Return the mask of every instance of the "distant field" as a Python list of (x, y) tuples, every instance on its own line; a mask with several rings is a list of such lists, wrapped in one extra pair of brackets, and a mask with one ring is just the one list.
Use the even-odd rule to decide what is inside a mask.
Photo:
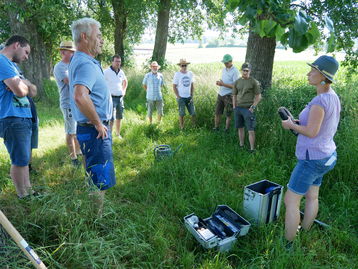
[[(243, 62), (245, 58), (246, 48), (238, 47), (233, 47), (229, 48), (225, 47), (215, 48), (198, 48), (198, 44), (168, 44), (166, 56), (167, 60), (171, 63), (177, 63), (180, 58), (185, 58), (189, 61), (195, 63), (204, 63), (217, 62), (221, 60), (223, 55), (228, 53), (234, 57), (234, 61)], [(293, 53), (291, 49), (286, 50), (282, 49), (276, 49), (275, 56), (275, 61), (314, 61), (317, 57), (315, 54), (314, 50), (310, 49), (300, 53)], [(154, 44), (141, 44), (135, 47), (134, 53), (136, 62), (140, 65), (151, 57)], [(337, 53), (336, 56), (340, 61), (344, 59), (344, 53)], [(322, 52), (318, 54), (325, 54)]]

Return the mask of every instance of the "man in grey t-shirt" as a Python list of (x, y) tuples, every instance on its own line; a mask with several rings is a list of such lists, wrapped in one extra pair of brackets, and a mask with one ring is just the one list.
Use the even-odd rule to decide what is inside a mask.
[(63, 114), (65, 124), (66, 142), (67, 146), (69, 150), (71, 159), (74, 166), (80, 166), (80, 163), (76, 156), (81, 153), (80, 148), (76, 136), (76, 122), (73, 117), (73, 114), (70, 107), (70, 94), (69, 89), (68, 68), (70, 60), (75, 50), (74, 46), (72, 41), (62, 41), (59, 48), (62, 60), (55, 65), (54, 70), (54, 75), (59, 89), (60, 99), (60, 107)]

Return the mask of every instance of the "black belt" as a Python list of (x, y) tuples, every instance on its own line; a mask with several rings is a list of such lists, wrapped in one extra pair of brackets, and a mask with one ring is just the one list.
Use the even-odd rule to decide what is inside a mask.
[[(95, 128), (95, 126), (93, 124), (89, 123), (85, 123), (77, 122), (77, 125), (83, 127), (91, 127)], [(102, 124), (107, 126), (109, 124), (109, 120), (105, 120), (107, 121), (102, 121)]]
[(116, 96), (112, 95), (112, 98), (122, 98), (123, 96), (124, 95), (118, 96)]

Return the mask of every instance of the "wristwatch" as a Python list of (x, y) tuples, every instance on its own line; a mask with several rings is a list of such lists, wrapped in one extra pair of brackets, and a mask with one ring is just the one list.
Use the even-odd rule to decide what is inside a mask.
[(255, 105), (251, 105), (250, 108), (252, 108), (254, 111), (256, 108), (256, 106)]

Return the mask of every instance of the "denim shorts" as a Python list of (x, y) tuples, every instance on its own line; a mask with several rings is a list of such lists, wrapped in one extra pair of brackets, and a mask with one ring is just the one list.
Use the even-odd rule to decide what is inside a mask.
[(147, 100), (147, 115), (148, 117), (152, 117), (153, 112), (155, 107), (156, 107), (158, 115), (163, 116), (163, 109), (164, 103), (163, 105), (163, 100)]
[(256, 118), (255, 114), (251, 112), (248, 108), (236, 107), (234, 111), (235, 121), (235, 128), (244, 128), (245, 125), (248, 131), (254, 131), (256, 126)]
[(318, 160), (308, 160), (310, 159), (303, 160), (299, 160), (291, 175), (290, 181), (287, 186), (289, 190), (297, 194), (301, 195), (305, 195), (311, 186), (320, 186), (322, 182), (324, 175), (334, 168), (335, 164), (336, 166), (337, 155), (335, 151), (332, 155), (326, 158)]
[(38, 147), (38, 134), (39, 130), (38, 125), (39, 127), (38, 119), (36, 122), (32, 122), (32, 127), (31, 144), (31, 149), (37, 149)]
[(65, 133), (68, 134), (76, 134), (76, 130), (77, 124), (73, 116), (73, 114), (70, 108), (61, 108), (61, 110), (63, 114), (65, 126)]
[(177, 98), (179, 112), (179, 116), (185, 116), (185, 107), (186, 107), (188, 111), (191, 116), (195, 116), (195, 107), (191, 97), (186, 98), (180, 97), (181, 98)]
[(124, 105), (123, 96), (112, 96), (113, 106), (113, 115), (111, 120), (118, 119), (123, 119)]
[(10, 156), (11, 161), (12, 165), (19, 166), (23, 167), (28, 165), (30, 160), (31, 143), (32, 127), (32, 123), (31, 118), (8, 117), (0, 120), (0, 137), (4, 137), (4, 143)]
[(77, 138), (80, 144), (81, 150), (85, 157), (86, 163), (86, 170), (89, 176), (90, 181), (100, 190), (105, 190), (113, 187), (116, 183), (114, 168), (112, 148), (112, 139), (110, 130), (107, 133), (108, 137), (104, 139), (97, 139), (98, 131), (94, 127), (86, 126), (81, 126), (77, 125)]

